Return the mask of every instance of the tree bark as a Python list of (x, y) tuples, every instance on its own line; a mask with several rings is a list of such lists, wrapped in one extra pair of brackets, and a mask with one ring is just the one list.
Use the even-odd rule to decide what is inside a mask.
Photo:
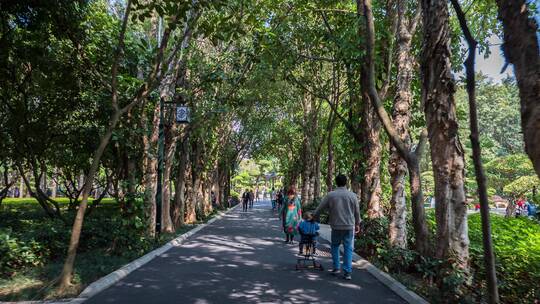
[(303, 131), (302, 152), (302, 172), (301, 177), (302, 181), (301, 190), (301, 201), (302, 207), (310, 203), (309, 199), (311, 173), (312, 173), (312, 149), (311, 139), (313, 130), (311, 128), (311, 116), (313, 111), (311, 102), (312, 96), (307, 93), (302, 100), (303, 118), (302, 127)]
[[(60, 284), (59, 288), (61, 292), (65, 291), (71, 284), (71, 279), (77, 250), (81, 233), (86, 207), (87, 207), (88, 199), (92, 186), (92, 182), (97, 171), (98, 170), (101, 157), (112, 135), (113, 130), (118, 122), (120, 116), (120, 112), (115, 112), (111, 118), (108, 129), (101, 139), (98, 149), (95, 151), (92, 163), (84, 185), (82, 201), (79, 206), (73, 226), (67, 255), (60, 278)], [(125, 12), (128, 15), (129, 10)]]
[(202, 144), (198, 138), (193, 138), (191, 144), (191, 148), (193, 152), (193, 157), (190, 157), (190, 179), (191, 183), (189, 185), (188, 198), (186, 202), (186, 223), (192, 223), (196, 222), (197, 218), (197, 211), (201, 212), (200, 211), (200, 202), (199, 193), (201, 181), (201, 171), (199, 166), (201, 155), (201, 146)]
[(203, 209), (204, 211), (204, 218), (213, 212), (213, 206), (211, 202), (212, 179), (208, 177), (207, 176), (205, 180), (202, 184), (202, 189), (203, 197), (202, 201), (204, 205)]
[(538, 38), (538, 25), (536, 20), (531, 16), (525, 0), (497, 0), (499, 19), (503, 25), (504, 40), (503, 49), (506, 58), (509, 63), (513, 64), (519, 90), (520, 94), (521, 116), (521, 124), (524, 137), (525, 149), (534, 166), (536, 172), (540, 177), (540, 54)]
[(24, 194), (24, 172), (20, 172), (21, 175), (20, 180), (20, 188), (18, 198), (23, 198)]
[(484, 253), (484, 260), (486, 271), (489, 303), (499, 303), (499, 298), (495, 266), (495, 259), (491, 237), (490, 214), (488, 197), (487, 192), (486, 179), (481, 158), (481, 148), (479, 138), (479, 130), (476, 104), (475, 61), (477, 46), (477, 42), (473, 37), (469, 29), (465, 18), (465, 14), (462, 10), (458, 0), (451, 0), (469, 48), (469, 53), (465, 62), (466, 74), (466, 84), (469, 104), (470, 126), (470, 138), (472, 146), (476, 181), (478, 186), (477, 190), (480, 201), (480, 209), (482, 224), (482, 233)]
[(332, 111), (330, 114), (331, 115), (328, 133), (327, 140), (327, 165), (326, 180), (325, 178), (326, 184), (326, 191), (329, 192), (333, 190), (333, 183), (335, 171), (334, 151), (333, 142), (333, 134), (336, 118)]
[[(350, 183), (351, 191), (355, 193), (360, 201), (360, 208), (362, 209), (363, 206), (365, 206), (364, 201), (362, 197), (362, 184), (361, 179), (362, 165), (363, 161), (360, 157), (361, 152), (359, 152), (353, 156), (352, 166), (350, 176)], [(354, 150), (360, 150), (360, 147), (356, 146)]]
[[(360, 89), (362, 100), (362, 114), (360, 127), (365, 135), (365, 142), (363, 145), (363, 152), (365, 159), (365, 169), (361, 187), (361, 197), (362, 202), (366, 207), (366, 211), (368, 218), (378, 218), (383, 215), (380, 203), (381, 196), (380, 173), (380, 168), (382, 149), (380, 141), (380, 125), (375, 109), (371, 103), (371, 97), (369, 93), (369, 72), (363, 63), (360, 70)], [(357, 12), (360, 17), (363, 13), (365, 4), (361, 1), (357, 1)], [(359, 28), (359, 34), (363, 31)]]
[(6, 163), (2, 162), (1, 161), (0, 166), (4, 168), (3, 172), (3, 176), (2, 182), (2, 186), (0, 192), (0, 206), (2, 205), (2, 201), (8, 196), (9, 188), (10, 190), (11, 186), (15, 184), (15, 179), (10, 180), (10, 176), (9, 167)]
[[(423, 255), (428, 255), (429, 251), (428, 243), (429, 237), (423, 204), (423, 198), (421, 186), (420, 171), (420, 159), (422, 155), (427, 135), (425, 131), (422, 132), (416, 149), (411, 149), (407, 143), (402, 138), (400, 133), (395, 129), (394, 124), (384, 108), (375, 85), (374, 51), (375, 39), (375, 33), (372, 9), (370, 0), (364, 0), (360, 5), (363, 9), (366, 22), (366, 55), (365, 68), (366, 76), (365, 81), (369, 96), (379, 118), (392, 144), (401, 157), (407, 162), (407, 166), (409, 173), (411, 192), (413, 223), (415, 234), (415, 247), (417, 251)], [(414, 29), (415, 24), (413, 22), (410, 30)]]
[[(406, 145), (410, 145), (409, 125), (411, 117), (411, 110), (412, 98), (411, 87), (413, 75), (413, 70), (414, 58), (411, 52), (411, 47), (412, 37), (415, 31), (415, 23), (411, 23), (407, 15), (407, 0), (398, 0), (397, 5), (398, 22), (397, 39), (398, 48), (397, 53), (397, 70), (396, 93), (394, 98), (393, 111), (393, 124), (400, 138)], [(400, 248), (406, 248), (407, 243), (406, 214), (405, 179), (407, 171), (407, 163), (394, 146), (392, 145), (388, 168), (390, 175), (392, 190), (390, 205), (390, 216), (389, 239), (391, 245)]]
[(373, 107), (370, 103), (369, 96), (363, 94), (363, 110), (362, 125), (367, 136), (363, 147), (365, 158), (365, 171), (361, 186), (361, 190), (362, 200), (366, 207), (367, 216), (370, 218), (378, 218), (383, 215), (380, 203), (382, 190), (381, 191), (380, 174), (382, 148), (380, 140), (380, 125)]
[[(52, 185), (51, 198), (56, 198), (57, 194), (57, 188), (58, 186), (55, 178), (53, 178), (51, 179)], [(55, 168), (53, 170), (53, 176), (57, 176), (57, 172), (58, 170), (59, 169)]]
[[(151, 236), (155, 236), (156, 230), (156, 216), (157, 208), (156, 204), (157, 182), (157, 161), (158, 163), (157, 155), (158, 153), (156, 149), (159, 135), (159, 127), (160, 107), (158, 101), (153, 108), (152, 121), (149, 134), (145, 132), (143, 135), (143, 145), (144, 149), (143, 166), (144, 203), (148, 234)], [(143, 112), (142, 119), (142, 126), (148, 129), (147, 114)]]
[(458, 265), (468, 270), (469, 248), (466, 199), (464, 187), (464, 152), (458, 136), (458, 123), (456, 115), (456, 107), (454, 98), (455, 86), (450, 63), (450, 40), (448, 2), (443, 0), (422, 0), (423, 21), (424, 29), (423, 46), (421, 67), (422, 85), (422, 97), (428, 130), (435, 183), (436, 217), (437, 230), (436, 247), (436, 257), (446, 259), (455, 255)]
[(186, 186), (186, 179), (187, 173), (186, 171), (188, 163), (189, 151), (189, 134), (187, 131), (182, 140), (179, 151), (179, 160), (176, 173), (175, 195), (174, 199), (172, 215), (174, 224), (176, 228), (183, 226), (185, 222)]
[(175, 125), (169, 125), (165, 127), (165, 146), (163, 176), (162, 201), (163, 201), (162, 210), (162, 232), (169, 233), (174, 232), (174, 226), (172, 221), (171, 212), (171, 185), (170, 181), (172, 168), (174, 159), (174, 153), (176, 149), (176, 143), (177, 137), (175, 134), (177, 131)]
[(321, 163), (321, 157), (319, 153), (315, 158), (314, 169), (313, 176), (314, 180), (313, 199), (316, 200), (320, 199), (321, 195), (321, 167), (320, 169)]

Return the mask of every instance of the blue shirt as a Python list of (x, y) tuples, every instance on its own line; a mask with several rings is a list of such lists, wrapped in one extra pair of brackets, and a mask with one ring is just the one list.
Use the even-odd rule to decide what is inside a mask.
[(529, 203), (527, 206), (528, 216), (532, 216), (536, 215), (537, 209), (536, 211), (536, 206)]
[(316, 235), (317, 232), (320, 228), (318, 223), (314, 221), (310, 221), (302, 220), (299, 226), (299, 230), (302, 234), (309, 235)]

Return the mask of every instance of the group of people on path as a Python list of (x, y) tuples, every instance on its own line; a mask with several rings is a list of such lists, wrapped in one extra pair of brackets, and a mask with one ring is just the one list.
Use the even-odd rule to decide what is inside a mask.
[(527, 200), (522, 196), (516, 201), (515, 217), (524, 216), (533, 217), (536, 215), (537, 209), (536, 211), (536, 206)]
[(253, 207), (255, 196), (252, 190), (250, 190), (246, 189), (242, 195), (242, 202), (243, 210), (245, 213), (248, 209), (252, 209)]
[[(335, 180), (337, 188), (326, 195), (318, 207), (313, 213), (307, 211), (303, 217), (300, 199), (296, 194), (296, 191), (292, 186), (284, 196), (282, 190), (276, 195), (275, 200), (272, 204), (274, 209), (278, 205), (279, 213), (285, 237), (286, 244), (293, 244), (296, 235), (300, 233), (299, 249), (299, 253), (303, 254), (303, 246), (306, 241), (315, 241), (318, 234), (319, 226), (316, 220), (321, 212), (325, 210), (329, 210), (329, 223), (332, 229), (331, 236), (331, 251), (333, 263), (333, 269), (330, 271), (335, 275), (339, 275), (343, 270), (343, 278), (347, 280), (351, 280), (352, 268), (352, 255), (354, 247), (354, 235), (358, 233), (360, 229), (360, 222), (359, 203), (356, 194), (346, 189), (347, 179), (345, 175), (339, 174)], [(340, 247), (343, 243), (344, 251), (342, 264), (340, 267)], [(281, 201), (282, 206), (279, 206)]]

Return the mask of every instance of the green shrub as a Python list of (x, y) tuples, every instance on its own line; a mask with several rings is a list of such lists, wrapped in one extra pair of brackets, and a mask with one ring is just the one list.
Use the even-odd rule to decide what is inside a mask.
[[(468, 218), (469, 227), (471, 272), (469, 276), (459, 269), (452, 260), (440, 260), (435, 258), (419, 256), (414, 250), (391, 248), (388, 241), (388, 220), (384, 218), (376, 219), (365, 219), (362, 225), (362, 236), (356, 242), (357, 252), (388, 272), (413, 274), (424, 281), (417, 284), (439, 287), (429, 292), (436, 292), (423, 295), (435, 302), (456, 302), (465, 303), (480, 302), (488, 298), (485, 294), (486, 286), (482, 243), (481, 220), (479, 214), (473, 214)], [(540, 272), (540, 226), (537, 221), (524, 218), (514, 218), (508, 219), (501, 216), (492, 215), (492, 230), (500, 295), (502, 303), (534, 303), (535, 299), (540, 299)], [(428, 225), (431, 231), (435, 230), (434, 212), (427, 212)], [(407, 226), (410, 247), (415, 237), (409, 220)]]
[[(534, 299), (540, 299), (540, 253), (540, 226), (537, 222), (524, 218), (505, 218), (501, 216), (491, 216), (493, 242), (496, 259), (496, 266), (501, 300), (506, 303), (534, 303)], [(471, 267), (476, 270), (477, 284), (482, 287), (488, 284), (484, 281), (485, 273), (483, 255), (481, 224), (481, 219), (479, 214), (469, 216), (469, 227)]]
[[(70, 226), (59, 220), (51, 220), (45, 216), (36, 203), (29, 203), (11, 202), (11, 208), (0, 213), (0, 276), (8, 277), (31, 266), (40, 266), (51, 261), (62, 260), (65, 256), (70, 237)], [(92, 215), (85, 218), (78, 251), (80, 253), (100, 251), (109, 255), (121, 257), (134, 257), (139, 256), (155, 246), (156, 242), (153, 238), (149, 238), (146, 232), (146, 226), (142, 219), (142, 201), (137, 201), (127, 214), (121, 212), (118, 205), (107, 204), (99, 206)], [(65, 212), (66, 222), (71, 223), (75, 212)]]
[(389, 223), (388, 219), (383, 217), (384, 218), (370, 219), (365, 219), (362, 221), (361, 228), (362, 237), (359, 238), (356, 242), (356, 248), (358, 248), (358, 251), (361, 256), (379, 258), (378, 254), (378, 250), (382, 248), (389, 248), (388, 235), (388, 231)]
[(19, 269), (30, 266), (38, 266), (43, 264), (47, 255), (46, 250), (40, 243), (34, 240), (26, 241), (22, 241), (12, 236), (12, 231), (8, 229), (0, 230), (0, 275), (3, 277), (12, 277)]
[(416, 270), (416, 263), (420, 256), (416, 251), (407, 249), (388, 247), (381, 247), (376, 249), (377, 255), (378, 263), (382, 264), (385, 271), (390, 272), (396, 273), (405, 272), (411, 272)]

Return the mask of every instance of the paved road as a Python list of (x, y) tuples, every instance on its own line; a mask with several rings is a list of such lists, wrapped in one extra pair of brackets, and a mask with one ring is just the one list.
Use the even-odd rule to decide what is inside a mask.
[[(297, 246), (284, 244), (278, 220), (271, 210), (268, 201), (255, 204), (255, 208), (245, 213), (238, 208), (193, 236), (179, 247), (173, 248), (132, 273), (120, 282), (85, 302), (86, 303), (195, 303), (199, 304), (216, 303), (361, 303), (405, 303), (402, 299), (364, 270), (355, 270), (352, 281), (347, 281), (317, 270), (295, 271)], [(329, 268), (331, 264), (329, 257), (318, 257), (325, 267)]]

